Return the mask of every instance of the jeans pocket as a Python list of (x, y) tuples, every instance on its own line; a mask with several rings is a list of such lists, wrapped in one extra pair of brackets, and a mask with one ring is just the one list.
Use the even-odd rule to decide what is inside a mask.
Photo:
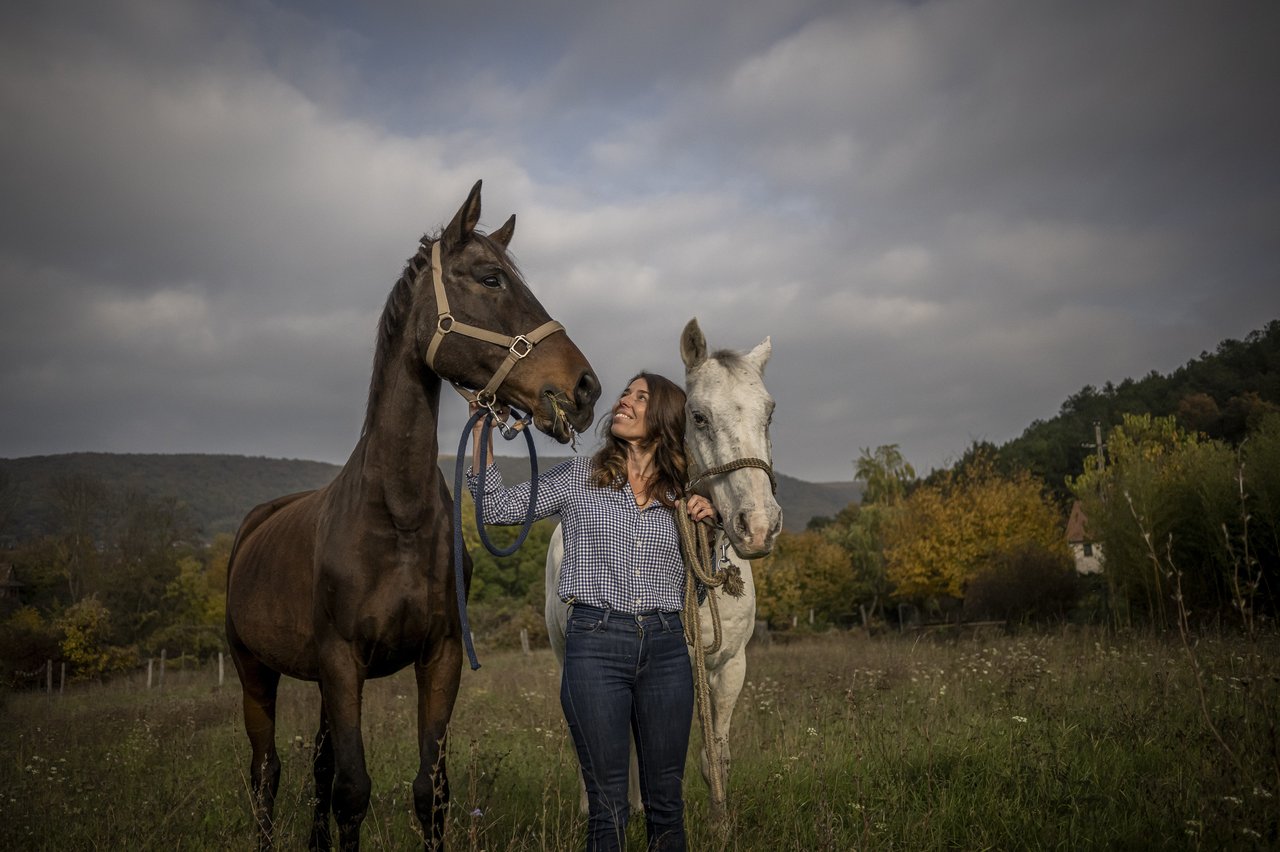
[(602, 631), (604, 623), (604, 619), (584, 616), (570, 617), (566, 627), (566, 635), (575, 635), (596, 633)]

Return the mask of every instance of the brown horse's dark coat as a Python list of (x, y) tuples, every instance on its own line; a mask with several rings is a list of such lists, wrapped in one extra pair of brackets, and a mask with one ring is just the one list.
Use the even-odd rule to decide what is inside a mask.
[[(315, 755), (316, 803), (311, 839), (312, 848), (329, 848), (331, 805), (343, 849), (356, 849), (370, 793), (359, 720), (362, 683), (414, 664), (418, 688), (419, 770), (414, 786), (415, 806), (430, 849), (442, 843), (448, 790), (442, 746), (460, 680), (461, 640), (452, 563), (451, 499), (438, 468), (437, 425), (442, 377), (472, 387), (481, 387), (508, 353), (491, 344), (450, 335), (441, 346), (433, 373), (423, 356), (437, 321), (429, 260), (431, 241), (426, 238), (389, 296), (381, 321), (365, 424), (351, 457), (332, 483), (318, 490), (282, 497), (252, 509), (237, 534), (228, 569), (227, 635), (243, 688), (245, 725), (252, 746), (251, 781), (260, 845), (270, 846), (272, 811), (281, 767), (274, 744), (275, 698), (280, 675), (319, 682), (323, 702)], [(440, 236), (445, 285), (456, 320), (512, 336), (527, 332), (549, 319), (505, 254), (515, 218), (487, 237), (475, 231), (480, 211), (480, 182)], [(499, 401), (533, 413), (535, 426), (563, 441), (590, 425), (600, 385), (586, 360), (565, 334), (552, 334), (516, 365), (498, 393)]]

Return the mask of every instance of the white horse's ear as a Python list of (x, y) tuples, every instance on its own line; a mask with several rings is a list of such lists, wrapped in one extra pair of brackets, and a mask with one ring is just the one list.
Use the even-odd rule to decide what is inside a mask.
[(516, 217), (513, 213), (504, 225), (489, 235), (492, 240), (503, 247), (504, 249), (508, 247), (514, 233)]
[(705, 338), (695, 317), (688, 322), (681, 335), (680, 346), (682, 360), (687, 370), (693, 369), (705, 361), (707, 357), (707, 347)]
[(758, 370), (763, 374), (765, 366), (771, 355), (771, 337), (766, 337), (763, 341), (752, 350), (745, 357), (747, 361), (755, 365)]

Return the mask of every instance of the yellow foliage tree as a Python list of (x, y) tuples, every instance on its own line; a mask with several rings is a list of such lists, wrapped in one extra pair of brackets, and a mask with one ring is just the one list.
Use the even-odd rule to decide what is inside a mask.
[(759, 614), (773, 623), (790, 622), (792, 617), (806, 616), (810, 608), (824, 621), (853, 608), (853, 577), (848, 556), (843, 548), (816, 532), (792, 533), (783, 532), (779, 536), (770, 555), (754, 563), (753, 568)]
[(899, 598), (921, 598), (940, 595), (962, 598), (968, 582), (989, 564), (993, 556), (1031, 542), (1053, 552), (1065, 552), (1066, 547), (1058, 511), (1044, 494), (1040, 483), (1024, 471), (1010, 477), (999, 475), (988, 457), (978, 457), (959, 474), (948, 474), (937, 484), (921, 486), (899, 506), (887, 525), (885, 545), (886, 570)]

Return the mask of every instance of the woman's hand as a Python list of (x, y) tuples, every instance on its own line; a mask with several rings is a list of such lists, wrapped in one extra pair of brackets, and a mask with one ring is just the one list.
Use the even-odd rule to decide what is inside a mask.
[(708, 519), (715, 521), (718, 517), (718, 514), (710, 501), (706, 498), (696, 494), (689, 497), (686, 503), (686, 510), (688, 515), (696, 522)]

